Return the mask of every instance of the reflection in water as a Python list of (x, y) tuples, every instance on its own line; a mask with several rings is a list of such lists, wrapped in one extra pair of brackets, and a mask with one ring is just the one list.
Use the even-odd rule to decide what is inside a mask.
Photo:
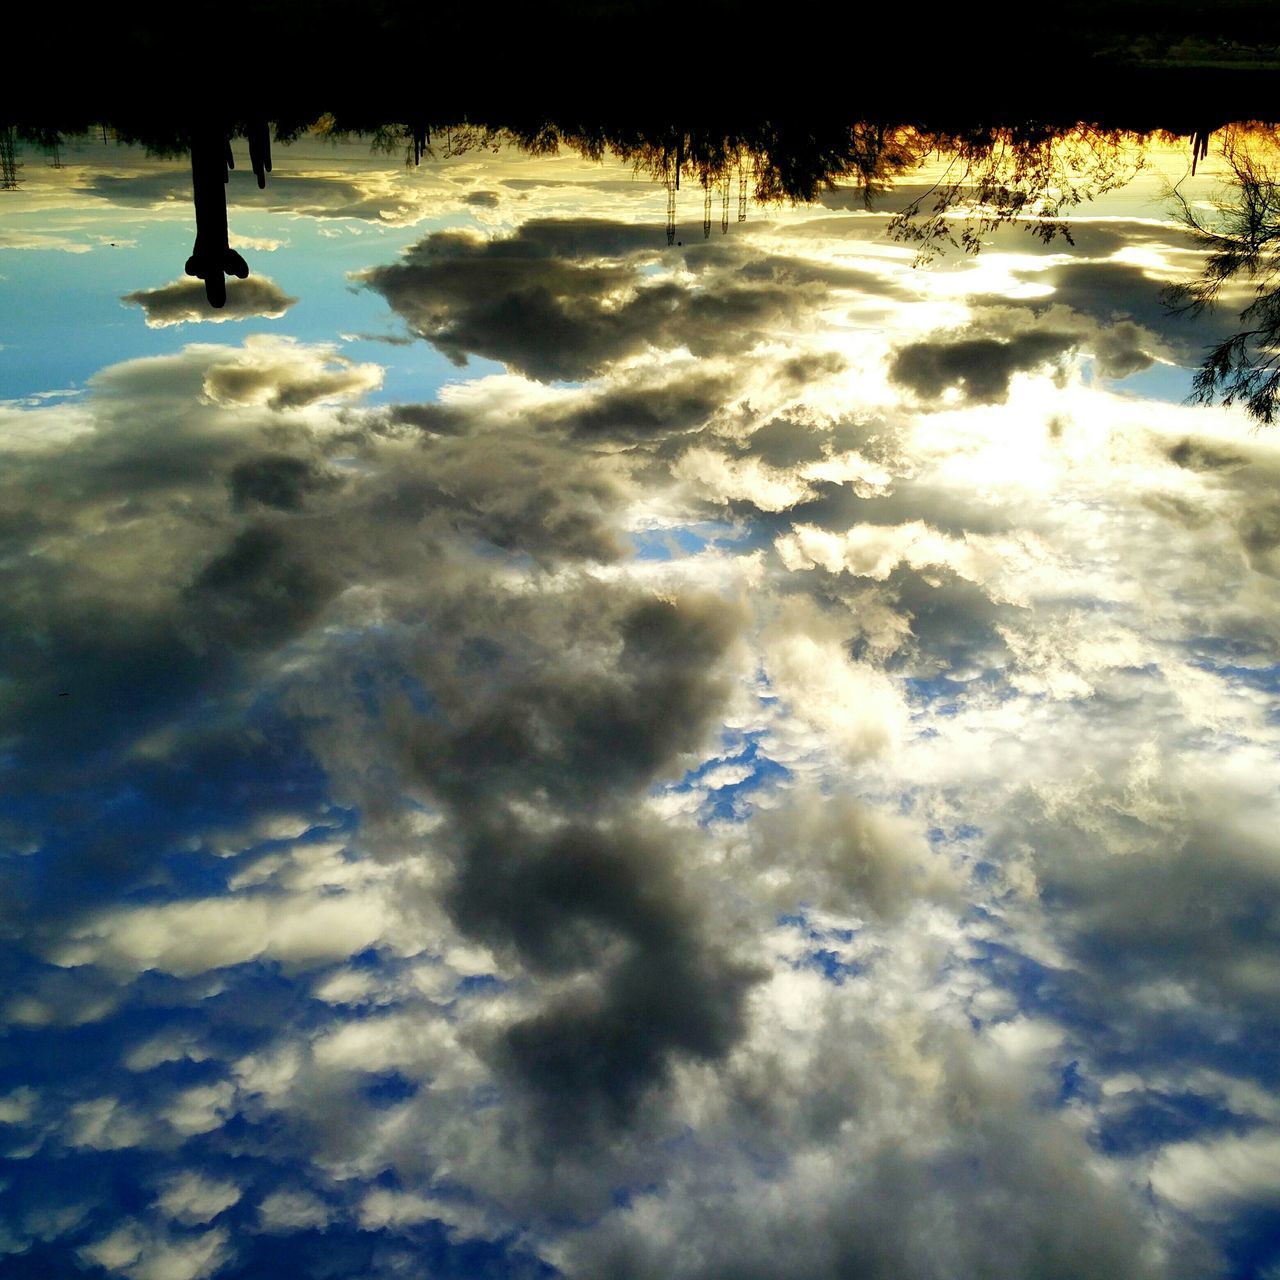
[[(928, 263), (949, 247), (975, 254), (992, 232), (1005, 225), (1022, 225), (1048, 243), (1071, 235), (1064, 217), (1074, 208), (1131, 182), (1143, 165), (1143, 138), (1125, 130), (1081, 124), (1070, 127), (1037, 125), (934, 128), (857, 122), (820, 131), (767, 123), (733, 135), (714, 130), (568, 129), (544, 122), (532, 128), (435, 126), (445, 138), (445, 157), (512, 144), (531, 154), (550, 154), (565, 146), (597, 161), (612, 155), (662, 184), (667, 193), (667, 244), (675, 245), (678, 194), (683, 176), (701, 187), (703, 238), (711, 237), (713, 198), (719, 205), (721, 234), (728, 234), (732, 190), (737, 190), (737, 221), (746, 220), (749, 188), (758, 205), (811, 201), (838, 184), (860, 188), (868, 208), (895, 183), (934, 161), (934, 180), (898, 207), (887, 228), (892, 238), (916, 245), (920, 263)], [(147, 143), (164, 147), (184, 138), (191, 153), (198, 240), (186, 272), (205, 280), (210, 306), (225, 306), (224, 274), (246, 278), (247, 264), (227, 246), (225, 184), (234, 162), (231, 140), (241, 133), (248, 141), (251, 167), (261, 190), (271, 168), (269, 124), (259, 119), (240, 126), (204, 124), (169, 131)], [(410, 125), (381, 124), (370, 131), (374, 150), (390, 154), (403, 147), (407, 163), (417, 166), (431, 154), (432, 125), (421, 121)], [(1191, 173), (1205, 153), (1213, 130), (1200, 127), (1190, 132)], [(7, 133), (6, 184), (17, 187), (12, 130)], [(43, 148), (56, 156), (60, 135), (46, 130), (37, 135)], [(295, 125), (277, 132), (287, 140), (303, 132)], [(338, 124), (327, 117), (322, 129), (334, 133)]]
[(1064, 215), (1081, 204), (1130, 183), (1143, 165), (1142, 151), (1132, 136), (1082, 125), (1070, 130), (1032, 127), (1016, 130), (991, 130), (930, 140), (932, 149), (946, 165), (939, 178), (897, 214), (889, 226), (893, 237), (917, 245), (921, 262), (927, 262), (949, 247), (976, 254), (993, 231), (1004, 225), (1023, 223), (1047, 245), (1060, 237), (1071, 243)]
[[(6, 215), (0, 409), (0, 1150), (5, 1267), (20, 1277), (1264, 1278), (1277, 1266), (1280, 447), (1246, 415), (1181, 405), (1203, 342), (1229, 336), (1208, 311), (1192, 324), (1160, 295), (1202, 267), (1152, 172), (1187, 168), (1186, 144), (1070, 133), (1055, 152), (1043, 133), (946, 134), (867, 125), (792, 144), (782, 135), (384, 128), (373, 156), (300, 134), (264, 186), (227, 186), (228, 129), (192, 140), (199, 228), (194, 258), (220, 279), (230, 253), (227, 190), (256, 271), (212, 311), (196, 281), (171, 278), (189, 233), (186, 162), (66, 139), (61, 170), (30, 165)], [(916, 254), (980, 223), (981, 254)], [(1213, 187), (1216, 156), (1181, 188), (1192, 210)], [(260, 184), (272, 161), (259, 125), (249, 139)], [(913, 203), (924, 238), (885, 235)]]
[(0, 190), (16, 190), (18, 186), (18, 171), (20, 164), (17, 158), (15, 142), (15, 130), (11, 127), (2, 127), (0, 131)]
[(1192, 381), (1192, 398), (1201, 404), (1242, 402), (1253, 419), (1268, 425), (1274, 423), (1280, 394), (1280, 269), (1276, 246), (1280, 239), (1280, 189), (1273, 169), (1262, 157), (1252, 153), (1246, 138), (1229, 136), (1225, 150), (1233, 181), (1229, 193), (1219, 195), (1212, 220), (1179, 193), (1178, 211), (1205, 260), (1197, 280), (1172, 284), (1167, 292), (1172, 306), (1197, 316), (1218, 303), (1224, 291), (1234, 292), (1244, 283), (1251, 287), (1248, 300), (1238, 314), (1244, 328), (1212, 346)]
[[(222, 130), (207, 128), (191, 134), (192, 185), (197, 227), (195, 244), (185, 266), (186, 274), (204, 280), (207, 300), (212, 307), (221, 308), (226, 304), (226, 274), (242, 279), (248, 277), (248, 267), (242, 256), (229, 245), (226, 193), (228, 169), (234, 167), (230, 143)], [(259, 175), (259, 187), (266, 186), (255, 155), (255, 170)]]

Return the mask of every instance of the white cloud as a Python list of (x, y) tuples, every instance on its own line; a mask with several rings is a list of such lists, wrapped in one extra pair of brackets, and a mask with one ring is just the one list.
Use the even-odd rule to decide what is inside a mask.
[(158, 1210), (168, 1218), (184, 1225), (203, 1225), (239, 1201), (242, 1194), (241, 1188), (231, 1181), (208, 1178), (196, 1171), (188, 1170), (168, 1180), (155, 1203)]
[(798, 718), (813, 724), (838, 751), (857, 761), (894, 750), (907, 730), (908, 712), (897, 684), (875, 665), (851, 659), (844, 644), (828, 623), (817, 623), (815, 635), (800, 625), (781, 625), (772, 635), (765, 655), (766, 673), (774, 688)]
[(172, 1237), (148, 1228), (136, 1220), (128, 1220), (107, 1236), (78, 1250), (78, 1255), (83, 1262), (126, 1276), (130, 1280), (201, 1280), (214, 1274), (232, 1260), (233, 1254), (228, 1231), (222, 1227), (198, 1234)]
[(70, 1145), (98, 1150), (114, 1150), (142, 1145), (147, 1141), (151, 1128), (145, 1116), (118, 1099), (110, 1097), (102, 1097), (74, 1103), (67, 1111), (67, 1140)]
[(113, 970), (140, 971), (151, 969), (186, 976), (263, 957), (275, 958), (292, 970), (304, 969), (345, 958), (390, 936), (399, 940), (405, 935), (395, 926), (395, 896), (375, 886), (333, 896), (237, 896), (177, 902), (163, 906), (108, 910), (78, 927), (74, 934), (50, 953), (50, 960), (59, 965), (97, 964)]
[(25, 1123), (32, 1115), (38, 1103), (39, 1096), (35, 1090), (26, 1086), (19, 1086), (0, 1097), (0, 1124), (12, 1125)]
[(369, 1192), (360, 1203), (358, 1214), (361, 1227), (368, 1231), (432, 1222), (442, 1222), (459, 1240), (485, 1238), (494, 1231), (482, 1212), (463, 1201), (446, 1199), (436, 1195), (376, 1189)]
[(688, 450), (674, 467), (676, 478), (688, 481), (706, 491), (713, 501), (720, 503), (738, 500), (748, 501), (763, 511), (774, 512), (786, 510), (813, 492), (805, 481), (790, 472), (768, 467), (755, 458), (733, 460), (709, 449), (696, 447)]
[(333, 1210), (318, 1196), (308, 1191), (283, 1189), (269, 1193), (264, 1197), (259, 1207), (260, 1230), (274, 1234), (288, 1234), (296, 1231), (312, 1229), (325, 1229), (333, 1220)]
[(125, 302), (143, 308), (147, 328), (159, 328), (198, 322), (224, 323), (255, 317), (280, 319), (296, 301), (268, 277), (254, 275), (246, 279), (232, 279), (227, 282), (225, 305), (220, 309), (213, 309), (206, 299), (203, 281), (191, 278), (181, 279), (161, 287), (131, 292), (121, 299)]
[(129, 1071), (140, 1072), (147, 1071), (165, 1063), (187, 1060), (198, 1062), (206, 1061), (211, 1055), (193, 1033), (166, 1032), (140, 1043), (128, 1051), (124, 1060)]
[(267, 406), (277, 410), (293, 410), (316, 404), (328, 404), (357, 397), (382, 385), (383, 369), (371, 363), (357, 364), (337, 354), (333, 347), (307, 347), (289, 338), (253, 334), (245, 339), (243, 355), (234, 355), (211, 364), (204, 377), (203, 392), (212, 402), (224, 406)]
[(1245, 1135), (1177, 1143), (1162, 1148), (1155, 1159), (1151, 1173), (1151, 1184), (1157, 1193), (1180, 1207), (1210, 1218), (1228, 1215), (1241, 1204), (1274, 1205), (1280, 1197), (1280, 1130), (1266, 1128)]
[(226, 1123), (234, 1113), (235, 1088), (229, 1081), (221, 1081), (208, 1085), (193, 1086), (174, 1095), (159, 1109), (159, 1114), (182, 1138), (213, 1131)]

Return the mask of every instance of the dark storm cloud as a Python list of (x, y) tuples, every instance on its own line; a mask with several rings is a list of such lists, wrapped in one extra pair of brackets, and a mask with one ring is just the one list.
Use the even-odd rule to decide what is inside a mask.
[(497, 193), (490, 191), (475, 191), (467, 194), (464, 198), (464, 203), (471, 206), (487, 208), (495, 208), (499, 203), (499, 197)]
[(639, 271), (640, 260), (656, 252), (645, 244), (646, 230), (604, 221), (562, 222), (548, 220), (527, 223), (511, 236), (486, 241), (457, 231), (433, 234), (410, 250), (399, 264), (369, 270), (362, 277), (415, 331), (460, 365), (472, 354), (492, 358), (535, 378), (573, 380), (594, 377), (609, 365), (652, 346), (668, 350), (684, 346), (700, 357), (749, 348), (778, 321), (796, 314), (822, 290), (825, 270), (815, 268), (801, 281), (768, 269), (757, 280), (743, 275), (739, 258), (721, 250), (708, 259), (716, 279), (693, 290), (669, 280), (648, 281)]
[(1093, 352), (1098, 367), (1105, 377), (1121, 379), (1149, 368), (1154, 363), (1152, 334), (1131, 321), (1121, 320), (1112, 323), (1103, 330)]
[[(717, 1059), (728, 1053), (744, 1030), (744, 995), (763, 974), (732, 960), (702, 938), (706, 930), (672, 872), (671, 833), (614, 823), (573, 824), (546, 840), (507, 826), (472, 841), (452, 900), (458, 924), (491, 942), (513, 944), (532, 971), (545, 977), (594, 970), (596, 980), (550, 1000), (541, 1010), (507, 1028), (498, 1046), (498, 1064), (532, 1094), (550, 1136), (587, 1138), (629, 1122), (648, 1088), (664, 1079), (674, 1058)], [(612, 951), (620, 952), (610, 965), (600, 963)]]
[(1280, 878), (1273, 867), (1271, 844), (1221, 812), (1213, 826), (1195, 820), (1171, 850), (1162, 840), (1168, 833), (1149, 831), (1150, 844), (1144, 852), (1105, 861), (1080, 859), (1046, 871), (1047, 891), (1073, 927), (1070, 947), (1087, 961), (1098, 984), (1122, 983), (1136, 987), (1155, 982), (1183, 981), (1203, 1005), (1197, 1013), (1211, 1024), (1223, 1013), (1271, 1025), (1280, 1009), (1280, 997), (1273, 986), (1259, 979), (1280, 965)]
[(730, 688), (722, 663), (743, 622), (737, 610), (717, 597), (666, 601), (586, 581), (567, 598), (531, 602), (485, 599), (458, 602), (475, 614), (458, 614), (446, 647), (441, 636), (415, 654), (410, 665), (440, 701), (441, 715), (406, 721), (404, 742), (409, 765), (435, 792), (468, 811), (482, 796), (539, 798), (574, 815), (645, 786), (681, 751), (694, 750), (710, 727)]
[[(1273, 578), (1280, 577), (1280, 506), (1276, 499), (1280, 471), (1270, 451), (1238, 438), (1229, 444), (1213, 437), (1189, 435), (1181, 439), (1160, 441), (1159, 452), (1180, 469), (1196, 474), (1209, 493), (1230, 494), (1224, 515), (1236, 534), (1246, 563), (1253, 571)], [(1200, 528), (1221, 518), (1221, 509), (1202, 495), (1180, 497), (1167, 493), (1165, 503), (1172, 504), (1171, 517), (1190, 528)], [(1264, 652), (1275, 652), (1273, 637), (1264, 646)]]
[(979, 337), (911, 343), (899, 348), (890, 365), (889, 376), (896, 383), (924, 399), (937, 399), (948, 389), (959, 388), (968, 402), (984, 404), (1003, 402), (1007, 397), (1014, 373), (1035, 370), (1060, 359), (1075, 346), (1074, 336), (1062, 333), (1031, 332), (1019, 338), (1007, 340)]
[(585, 436), (627, 439), (639, 439), (689, 431), (702, 425), (721, 410), (732, 396), (736, 379), (731, 374), (695, 374), (652, 386), (612, 387), (558, 421)]
[(770, 466), (781, 469), (790, 469), (819, 459), (830, 454), (862, 449), (867, 443), (868, 429), (851, 423), (837, 423), (827, 427), (819, 426), (805, 418), (792, 415), (780, 415), (754, 430), (740, 446), (741, 454), (757, 457)]
[(417, 404), (400, 404), (389, 406), (383, 413), (383, 419), (390, 430), (407, 427), (433, 435), (459, 435), (465, 433), (471, 425), (471, 419), (465, 411), (437, 401)]
[[(1010, 651), (1002, 630), (1025, 620), (1026, 609), (992, 598), (985, 587), (962, 577), (948, 566), (932, 565), (923, 570), (900, 563), (881, 581), (858, 576), (846, 570), (834, 575), (819, 570), (812, 575), (796, 575), (789, 589), (810, 591), (817, 599), (846, 601), (856, 620), (864, 615), (873, 622), (879, 611), (886, 610), (904, 626), (887, 639), (873, 628), (869, 634), (859, 631), (849, 642), (850, 655), (856, 660), (880, 661), (892, 675), (922, 682), (944, 677), (952, 682), (932, 691), (933, 696), (950, 700), (963, 695), (965, 683), (980, 675), (990, 676), (1010, 666)], [(921, 696), (930, 696), (930, 690), (920, 690)], [(867, 609), (874, 602), (876, 613)]]
[[(241, 689), (247, 666), (298, 634), (318, 616), (338, 585), (325, 556), (284, 529), (245, 516), (290, 509), (294, 497), (332, 487), (317, 461), (283, 430), (261, 455), (250, 414), (228, 433), (216, 410), (198, 399), (207, 353), (202, 360), (178, 356), (128, 367), (100, 384), (85, 402), (96, 428), (62, 448), (8, 455), (0, 482), (7, 518), (0, 529), (0, 552), (11, 566), (0, 621), (7, 637), (5, 671), (13, 692), (0, 711), (12, 786), (41, 851), (13, 877), (6, 909), (27, 925), (53, 928), (64, 915), (143, 876), (207, 820), (213, 805), (235, 818), (242, 807), (278, 805), (288, 773), (307, 774), (305, 749), (294, 763), (280, 753), (291, 736), (280, 724), (224, 722), (207, 708)], [(161, 736), (153, 752), (142, 746), (153, 733)]]
[(1280, 577), (1280, 565), (1269, 563), (1271, 556), (1280, 546), (1280, 509), (1273, 505), (1247, 511), (1236, 521), (1239, 534), (1251, 567), (1256, 571)]
[[(1054, 287), (1051, 297), (1011, 299), (1005, 297), (975, 298), (975, 306), (1006, 314), (1015, 309), (1037, 317), (1059, 307), (1095, 323), (1099, 346), (1107, 344), (1109, 334), (1129, 322), (1146, 334), (1141, 346), (1155, 354), (1170, 356), (1183, 364), (1196, 363), (1206, 348), (1237, 330), (1236, 311), (1229, 306), (1211, 309), (1195, 317), (1170, 308), (1164, 294), (1171, 279), (1126, 262), (1112, 261), (1068, 261), (1040, 270), (1015, 271), (1015, 276), (1029, 284)], [(1185, 267), (1193, 271), (1200, 266), (1200, 256), (1186, 256)]]
[(165, 203), (182, 203), (190, 201), (190, 176), (185, 167), (176, 162), (173, 169), (125, 176), (104, 174), (96, 175), (82, 183), (78, 188), (80, 192), (122, 207), (148, 208)]
[(1161, 294), (1167, 282), (1154, 276), (1145, 269), (1128, 263), (1114, 261), (1088, 262), (1067, 261), (1042, 270), (1017, 272), (1019, 278), (1028, 283), (1053, 286), (1054, 292), (1050, 298), (1026, 299), (1021, 302), (992, 298), (992, 305), (1004, 307), (1017, 306), (1039, 311), (1052, 304), (1058, 304), (1105, 324), (1116, 318), (1119, 305), (1123, 316), (1161, 332), (1174, 323), (1185, 331), (1189, 325), (1186, 319), (1173, 317), (1162, 301)]
[(593, 376), (609, 363), (637, 349), (676, 305), (679, 292), (669, 287), (649, 290), (614, 308), (606, 307), (605, 298), (633, 286), (632, 271), (618, 266), (577, 264), (548, 256), (536, 245), (524, 259), (512, 255), (509, 242), (480, 242), (458, 232), (434, 234), (411, 251), (401, 264), (373, 269), (363, 277), (416, 332), (461, 366), (472, 353), (500, 361), (536, 378), (573, 380)]
[[(1280, 961), (1280, 879), (1275, 864), (1269, 805), (1208, 766), (1188, 780), (1185, 771), (1170, 767), (1141, 798), (1121, 788), (1131, 760), (1090, 775), (1065, 807), (1025, 794), (1009, 800), (994, 847), (997, 855), (1012, 846), (1034, 850), (1034, 867), (1056, 939), (1066, 952), (1067, 962), (1042, 976), (1060, 1019), (1086, 1031), (1093, 1055), (1114, 1070), (1161, 1065), (1186, 1071), (1205, 1064), (1246, 1078), (1270, 1076), (1272, 1056), (1256, 1048), (1272, 1041), (1280, 1000), (1269, 976)], [(1024, 984), (1014, 967), (1007, 980)]]
[(186, 594), (200, 637), (214, 637), (229, 647), (254, 652), (268, 648), (303, 630), (340, 588), (340, 580), (315, 561), (309, 547), (293, 545), (287, 533), (279, 526), (254, 522), (244, 528), (200, 570)]
[(806, 305), (816, 302), (826, 291), (816, 286), (808, 289), (769, 282), (755, 287), (739, 287), (729, 283), (719, 287), (704, 288), (683, 299), (675, 331), (681, 341), (695, 356), (706, 357), (724, 354), (740, 354), (750, 349), (776, 323), (802, 313)]
[(228, 482), (233, 507), (237, 510), (244, 510), (255, 504), (287, 511), (300, 511), (308, 495), (337, 484), (336, 477), (321, 470), (312, 460), (287, 454), (262, 454), (237, 463), (230, 470)]
[(814, 461), (823, 456), (823, 434), (807, 422), (779, 416), (755, 430), (743, 444), (742, 451), (758, 457), (768, 465), (777, 468), (791, 468)]
[(981, 586), (962, 578), (946, 567), (934, 567), (926, 574), (901, 565), (890, 574), (885, 585), (885, 594), (909, 624), (909, 635), (887, 666), (891, 669), (921, 680), (956, 672), (986, 671), (1008, 665), (1009, 651), (1000, 629), (1016, 620), (1026, 610), (993, 600)]
[[(618, 487), (591, 459), (525, 432), (467, 434), (462, 420), (453, 422), (461, 437), (385, 434), (381, 413), (351, 414), (347, 432), (321, 436), (279, 412), (326, 381), (326, 352), (278, 344), (204, 348), (106, 370), (82, 404), (94, 428), (55, 448), (9, 453), (0, 472), (0, 552), (10, 566), (8, 589), (0, 601), (10, 695), (0, 703), (0, 723), (15, 789), (36, 814), (45, 797), (63, 796), (61, 844), (69, 857), (88, 839), (101, 853), (74, 855), (75, 872), (64, 877), (62, 896), (71, 903), (104, 865), (134, 868), (164, 850), (140, 845), (128, 822), (113, 835), (89, 797), (82, 815), (68, 799), (71, 788), (107, 787), (131, 773), (130, 756), (152, 732), (172, 733), (180, 757), (200, 751), (199, 738), (223, 728), (198, 723), (205, 699), (230, 697), (250, 670), (316, 623), (342, 590), (371, 576), (430, 581), (432, 547), (445, 538), (527, 555), (547, 564), (582, 558), (616, 559), (621, 550), (612, 522)], [(334, 468), (324, 450), (356, 454), (358, 468)], [(358, 390), (352, 367), (337, 363), (327, 373)], [(210, 380), (222, 393), (238, 392), (229, 409), (207, 395)]]
[(784, 378), (799, 386), (805, 386), (813, 382), (818, 382), (842, 372), (849, 366), (844, 357), (835, 352), (826, 352), (796, 356), (782, 362), (779, 371)]
[(215, 310), (208, 305), (202, 281), (195, 279), (180, 280), (155, 289), (134, 291), (121, 297), (123, 302), (140, 306), (143, 310), (148, 327), (156, 328), (194, 322), (236, 320), (252, 317), (279, 318), (299, 299), (289, 296), (271, 279), (261, 276), (251, 276), (246, 280), (232, 279), (227, 282), (226, 306)]
[(300, 368), (285, 362), (260, 361), (223, 363), (211, 367), (204, 378), (203, 390), (206, 395), (222, 404), (245, 404), (265, 403), (273, 410), (302, 408), (321, 401), (347, 397), (376, 385), (369, 375), (369, 366), (358, 366), (335, 356), (325, 367), (309, 366)]
[(1238, 452), (1209, 440), (1188, 437), (1168, 447), (1167, 455), (1177, 466), (1196, 471), (1232, 471), (1248, 464), (1249, 459)]
[[(66, 700), (42, 680), (45, 707), (28, 706), (17, 720), (28, 806), (46, 846), (13, 880), (3, 916), (16, 932), (38, 919), (42, 950), (138, 881), (168, 887), (165, 871), (174, 851), (207, 839), (210, 821), (245, 821), (284, 802), (303, 810), (328, 799), (344, 751), (356, 751), (366, 772), (385, 765), (383, 745), (398, 738), (405, 754), (401, 776), (450, 818), (439, 838), (456, 872), (444, 901), (462, 930), (537, 980), (518, 1011), (477, 1038), (504, 1087), (507, 1113), (543, 1153), (570, 1148), (585, 1159), (624, 1130), (682, 1060), (717, 1060), (737, 1042), (756, 971), (735, 959), (699, 895), (681, 877), (681, 842), (637, 812), (651, 782), (716, 727), (732, 679), (724, 661), (743, 620), (719, 598), (664, 599), (590, 579), (522, 597), (487, 581), (483, 551), (469, 573), (440, 563), (482, 541), (560, 562), (567, 556), (616, 557), (607, 518), (616, 490), (576, 454), (513, 431), (408, 438), (350, 431), (336, 447), (359, 463), (336, 479), (306, 431), (289, 431), (267, 406), (225, 413), (191, 394), (183, 414), (167, 424), (167, 457), (135, 500), (128, 548), (147, 591), (119, 601), (81, 594), (78, 614), (55, 630), (47, 606), (5, 626), (34, 664), (84, 662)], [(302, 718), (333, 725), (342, 751), (297, 738), (298, 717), (236, 709), (274, 705), (270, 657), (317, 625), (341, 588), (390, 585), (378, 628), (413, 637), (409, 662), (378, 662), (377, 641), (319, 664), (320, 695)], [(42, 474), (62, 500), (61, 536), (96, 502), (118, 501), (133, 462), (143, 476), (154, 429), (119, 438), (146, 405), (141, 374), (72, 463), (62, 452)], [(363, 674), (392, 688), (369, 719), (344, 715), (344, 695)], [(426, 713), (383, 718), (407, 680), (422, 691)], [(201, 531), (197, 547), (183, 548), (166, 521), (175, 506)], [(153, 758), (130, 759), (131, 744), (151, 728), (169, 735)], [(31, 572), (7, 612), (48, 594)], [(188, 358), (191, 388), (202, 386), (209, 356)], [(52, 991), (59, 1019), (77, 1017), (71, 994)], [(37, 736), (47, 733), (67, 754), (58, 770)], [(364, 831), (376, 841), (377, 802), (364, 808)], [(208, 855), (187, 853), (181, 862), (208, 876)], [(136, 631), (133, 662), (113, 633)], [(147, 370), (163, 383), (168, 361)], [(398, 795), (383, 812), (404, 812)]]
[(729, 1051), (743, 1028), (745, 994), (759, 975), (715, 942), (703, 911), (676, 870), (681, 837), (645, 822), (635, 811), (651, 781), (682, 752), (697, 750), (718, 719), (730, 686), (724, 662), (744, 620), (717, 598), (658, 599), (586, 582), (566, 599), (542, 602), (463, 597), (445, 610), (453, 620), (447, 635), (419, 648), (409, 667), (436, 701), (428, 714), (401, 713), (392, 720), (407, 775), (449, 812), (456, 873), (447, 900), (459, 927), (545, 977), (574, 978), (569, 990), (503, 1030), (491, 1047), (494, 1062), (528, 1097), (548, 1141), (594, 1141), (630, 1121), (643, 1098), (679, 1058), (717, 1058)]
[(1159, 336), (1127, 318), (1113, 317), (1105, 322), (1055, 302), (1029, 311), (994, 303), (977, 308), (972, 323), (963, 330), (904, 345), (897, 350), (890, 364), (890, 378), (923, 399), (936, 399), (949, 389), (959, 388), (968, 403), (983, 404), (1004, 402), (1014, 374), (1062, 365), (1068, 355), (1083, 350), (1092, 354), (1100, 372), (1110, 378), (1122, 378), (1147, 368), (1166, 349)]
[(196, 690), (226, 674), (221, 655), (202, 655), (183, 632), (182, 620), (167, 609), (111, 610), (104, 601), (67, 592), (42, 574), (28, 571), (15, 584), (16, 597), (0, 608), (0, 621), (11, 638), (6, 661), (7, 676), (14, 682), (14, 692), (0, 716), (0, 725), (10, 742), (17, 774), (31, 793), (61, 778), (65, 770), (98, 763), (100, 754), (145, 726), (179, 713)]
[(952, 536), (962, 536), (966, 533), (990, 534), (1008, 532), (1018, 527), (1017, 515), (930, 479), (918, 480), (899, 476), (895, 478), (892, 491), (861, 496), (849, 485), (824, 483), (814, 484), (815, 496), (798, 503), (779, 519), (779, 525), (812, 524), (827, 530), (841, 532), (859, 523), (893, 526), (925, 518), (930, 526)]
[[(194, 350), (113, 370), (85, 402), (97, 429), (50, 453), (22, 455), (4, 476), (7, 539), (23, 571), (0, 609), (22, 695), (5, 724), (29, 795), (63, 795), (59, 849), (61, 911), (80, 912), (107, 887), (132, 882), (193, 834), (186, 827), (229, 786), (256, 805), (290, 792), (280, 764), (256, 764), (267, 791), (236, 781), (285, 731), (206, 724), (199, 711), (270, 684), (271, 658), (317, 628), (347, 588), (385, 583), (384, 629), (408, 647), (358, 686), (361, 712), (345, 713), (349, 676), (340, 651), (316, 670), (321, 690), (307, 716), (325, 728), (311, 745), (335, 777), (351, 750), (361, 755), (350, 794), (363, 802), (369, 829), (399, 806), (368, 781), (382, 766), (449, 816), (442, 840), (454, 872), (446, 902), (461, 930), (559, 985), (491, 1036), (487, 1052), (546, 1135), (570, 1133), (589, 1146), (629, 1121), (678, 1060), (719, 1058), (737, 1041), (755, 971), (738, 963), (680, 870), (681, 841), (643, 816), (648, 787), (718, 728), (733, 682), (731, 656), (744, 622), (737, 607), (716, 596), (656, 597), (626, 584), (568, 576), (558, 588), (516, 593), (465, 566), (490, 564), (500, 550), (549, 566), (613, 560), (622, 553), (612, 522), (622, 483), (606, 465), (538, 425), (489, 428), (483, 415), (418, 407), (332, 412), (341, 429), (328, 436), (287, 411), (336, 386), (356, 391), (363, 376), (332, 353), (276, 342)], [(694, 397), (666, 388), (609, 405), (603, 430), (703, 415), (722, 389), (713, 377)], [(117, 786), (132, 796), (124, 824), (101, 816)], [(79, 545), (76, 574), (38, 548)], [(138, 741), (162, 729), (157, 758), (131, 763)], [(35, 884), (13, 897), (19, 912), (43, 893)], [(45, 927), (56, 931), (58, 914), (45, 904)]]
[(368, 521), (398, 521), (444, 539), (473, 537), (503, 550), (524, 553), (546, 567), (560, 560), (617, 560), (623, 551), (612, 515), (621, 498), (618, 483), (596, 460), (555, 442), (524, 433), (492, 431), (467, 435), (462, 427), (457, 438), (442, 434), (411, 452), (398, 453), (394, 467), (368, 485)]
[[(132, 414), (146, 411), (138, 399), (125, 397), (102, 406), (96, 431), (60, 451), (8, 457), (1, 485), (8, 517), (0, 526), (0, 541), (15, 567), (11, 588), (0, 605), (1, 624), (11, 639), (5, 664), (19, 694), (2, 713), (5, 730), (15, 736), (19, 762), (39, 773), (95, 760), (106, 745), (180, 706), (198, 688), (225, 675), (225, 664), (217, 654), (201, 654), (187, 636), (187, 617), (177, 597), (183, 583), (168, 556), (182, 557), (182, 535), (165, 544), (170, 532), (170, 503), (205, 494), (219, 445), (215, 437), (174, 427), (158, 440), (136, 427)], [(49, 541), (77, 546), (78, 554), (71, 564), (47, 553)], [(225, 495), (215, 492), (217, 506), (225, 506)]]

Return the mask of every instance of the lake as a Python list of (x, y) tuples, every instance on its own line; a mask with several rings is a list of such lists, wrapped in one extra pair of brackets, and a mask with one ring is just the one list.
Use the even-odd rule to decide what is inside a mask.
[(1274, 130), (1214, 122), (995, 124), (959, 119), (523, 124), (319, 120), (18, 126), (0, 135), (0, 695), (3, 997), (0, 1001), (1, 1273), (21, 1277), (677, 1277), (682, 1279), (1274, 1277), (1280, 1269), (1280, 801), (1280, 455), (1267, 362), (1276, 350)]

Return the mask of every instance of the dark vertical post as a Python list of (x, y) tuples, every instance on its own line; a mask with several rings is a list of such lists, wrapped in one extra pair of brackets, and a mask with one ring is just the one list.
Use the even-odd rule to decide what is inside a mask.
[(12, 127), (0, 128), (0, 190), (17, 190), (19, 185), (17, 173), (22, 164), (17, 158), (15, 146), (15, 134)]
[(267, 120), (255, 120), (248, 126), (248, 136), (251, 164), (259, 189), (264, 189), (266, 184), (266, 174), (272, 170), (270, 130)]
[(185, 269), (185, 273), (204, 280), (206, 296), (212, 308), (221, 308), (226, 302), (225, 273), (242, 279), (248, 276), (248, 267), (241, 255), (229, 247), (226, 190), (230, 145), (225, 129), (203, 123), (193, 128), (191, 138), (193, 194), (196, 217), (196, 239)]

